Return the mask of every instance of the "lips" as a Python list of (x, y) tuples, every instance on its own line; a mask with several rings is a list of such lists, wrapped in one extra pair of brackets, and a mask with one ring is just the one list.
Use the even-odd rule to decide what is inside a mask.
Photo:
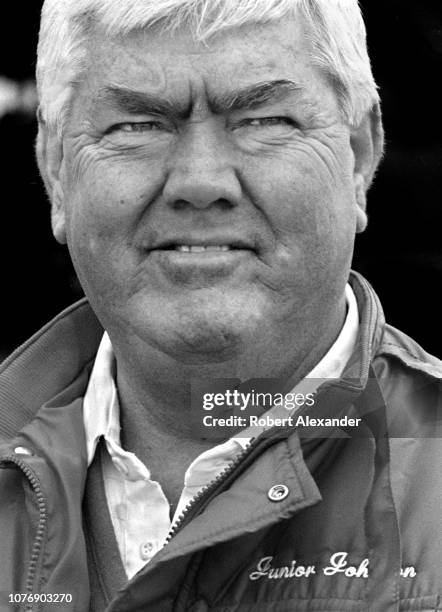
[(173, 238), (160, 241), (148, 250), (176, 251), (180, 253), (198, 254), (205, 253), (218, 253), (240, 250), (255, 251), (252, 241), (235, 237), (223, 236), (212, 238), (185, 236)]
[(175, 285), (200, 288), (210, 286), (229, 278), (234, 278), (246, 276), (256, 263), (257, 252), (255, 248), (255, 242), (232, 233), (213, 233), (200, 234), (190, 233), (170, 235), (166, 238), (154, 238), (151, 243), (144, 246), (144, 254), (148, 256), (141, 259), (142, 264), (158, 271), (162, 276)]

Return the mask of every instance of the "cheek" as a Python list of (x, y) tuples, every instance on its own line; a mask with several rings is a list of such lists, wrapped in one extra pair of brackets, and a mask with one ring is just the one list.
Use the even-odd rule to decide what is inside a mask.
[(88, 288), (99, 286), (100, 282), (104, 275), (103, 265), (105, 261), (109, 262), (109, 255), (106, 251), (110, 242), (108, 237), (111, 233), (111, 225), (108, 218), (92, 198), (93, 194), (89, 193), (82, 193), (80, 189), (67, 204), (67, 217), (66, 224), (68, 248), (76, 271), (84, 290), (88, 293)]
[(66, 205), (66, 226), (68, 247), (77, 273), (86, 293), (100, 293), (104, 285), (109, 288), (117, 281), (131, 262), (128, 247), (132, 230), (137, 218), (137, 208), (127, 190), (118, 188), (116, 183), (111, 185), (102, 177), (90, 182), (86, 181), (76, 185), (70, 193), (75, 194)]
[(253, 199), (269, 222), (276, 236), (284, 242), (284, 238), (295, 238), (298, 244), (343, 238), (349, 233), (354, 234), (356, 211), (352, 181), (351, 157), (347, 148), (337, 152), (325, 147), (309, 147), (305, 145), (297, 145), (282, 156), (265, 160), (265, 171), (261, 164), (254, 162), (248, 168), (249, 177), (248, 181)]
[(73, 241), (80, 241), (91, 254), (101, 249), (109, 250), (117, 244), (126, 242), (147, 205), (152, 197), (152, 180), (144, 173), (139, 170), (128, 165), (118, 166), (111, 163), (98, 163), (78, 168), (70, 175), (74, 177), (67, 186), (67, 193), (73, 195), (67, 207), (67, 230)]
[[(281, 283), (289, 287), (304, 284), (315, 290), (334, 276), (345, 273), (351, 262), (356, 223), (356, 210), (352, 185), (351, 160), (345, 150), (340, 157), (332, 156), (330, 160), (300, 148), (289, 156), (268, 163), (265, 175), (256, 165), (249, 179), (253, 201), (257, 204), (273, 231), (274, 235), (275, 249), (268, 257), (281, 277)], [(260, 184), (260, 189), (253, 188)]]
[(98, 220), (110, 229), (114, 226), (118, 229), (132, 221), (132, 217), (139, 216), (141, 208), (149, 203), (162, 180), (162, 166), (160, 158), (149, 159), (144, 150), (136, 150), (129, 152), (103, 148), (101, 149), (90, 145), (77, 152), (74, 147), (67, 162), (67, 194), (74, 194), (77, 201), (75, 213)]

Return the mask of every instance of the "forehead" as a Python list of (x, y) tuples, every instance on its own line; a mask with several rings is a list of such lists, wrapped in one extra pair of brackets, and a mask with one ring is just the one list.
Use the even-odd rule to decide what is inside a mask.
[(123, 37), (109, 37), (98, 25), (89, 40), (85, 85), (86, 95), (92, 100), (99, 97), (99, 92), (109, 86), (114, 86), (146, 92), (152, 94), (192, 99), (207, 98), (262, 82), (286, 79), (300, 84), (300, 90), (309, 98), (335, 98), (326, 77), (314, 64), (308, 37), (301, 19), (290, 17), (283, 21), (261, 24), (252, 24), (218, 33), (206, 42), (196, 41), (187, 29), (170, 32), (164, 31), (158, 27), (132, 33)]

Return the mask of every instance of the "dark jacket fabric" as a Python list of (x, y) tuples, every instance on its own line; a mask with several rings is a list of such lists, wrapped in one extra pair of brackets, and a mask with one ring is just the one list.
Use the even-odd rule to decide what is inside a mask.
[[(359, 428), (313, 426), (271, 430), (255, 440), (228, 470), (194, 501), (164, 547), (130, 582), (124, 584), (120, 565), (115, 596), (101, 608), (107, 612), (204, 612), (210, 610), (221, 612), (357, 611), (442, 610), (442, 450), (441, 387), (442, 365), (401, 332), (385, 324), (379, 301), (368, 283), (354, 272), (350, 280), (358, 302), (360, 321), (358, 344), (341, 379), (323, 384), (308, 414), (318, 418), (349, 416), (363, 419)], [(102, 332), (87, 302), (82, 300), (61, 314), (10, 357), (0, 368), (0, 585), (0, 610), (17, 610), (89, 612), (91, 587), (97, 589), (103, 576), (109, 583), (109, 572), (99, 566), (106, 554), (91, 553), (91, 543), (101, 532), (93, 527), (100, 519), (91, 497), (96, 488), (88, 475), (81, 403)], [(8, 602), (9, 593), (27, 595), (26, 604)], [(71, 594), (73, 601), (43, 601), (61, 594)], [(114, 541), (108, 556), (116, 555)]]

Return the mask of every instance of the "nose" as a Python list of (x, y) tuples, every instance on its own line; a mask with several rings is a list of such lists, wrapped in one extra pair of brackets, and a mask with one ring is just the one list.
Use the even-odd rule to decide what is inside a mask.
[(185, 136), (180, 141), (169, 161), (168, 174), (163, 193), (166, 203), (176, 210), (187, 208), (194, 208), (202, 210), (213, 206), (222, 209), (234, 208), (239, 203), (241, 196), (241, 185), (236, 172), (232, 151), (222, 134), (217, 133), (216, 129), (202, 123), (191, 126)]

